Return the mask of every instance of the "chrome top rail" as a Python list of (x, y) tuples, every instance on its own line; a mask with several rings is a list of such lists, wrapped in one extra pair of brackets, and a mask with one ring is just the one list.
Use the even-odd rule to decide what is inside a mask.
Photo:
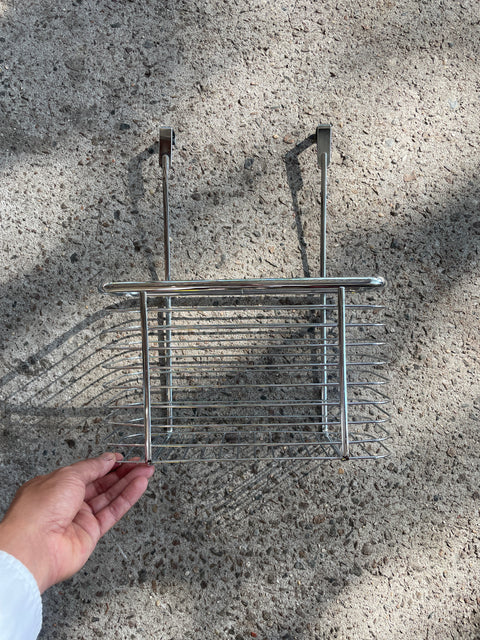
[(286, 295), (294, 293), (328, 293), (342, 287), (350, 291), (365, 288), (382, 288), (385, 284), (385, 280), (380, 277), (353, 277), (339, 278), (327, 277), (326, 278), (250, 279), (183, 281), (118, 282), (104, 284), (102, 289), (104, 293), (138, 295), (143, 292), (152, 295), (204, 295), (232, 295), (265, 294)]

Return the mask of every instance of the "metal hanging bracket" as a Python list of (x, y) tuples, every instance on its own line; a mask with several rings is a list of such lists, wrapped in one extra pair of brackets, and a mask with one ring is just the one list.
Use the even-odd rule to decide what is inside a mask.
[(317, 161), (321, 171), (321, 220), (320, 243), (320, 277), (326, 277), (326, 266), (327, 240), (326, 235), (327, 213), (326, 209), (327, 199), (327, 168), (330, 162), (331, 150), (331, 125), (327, 124), (322, 124), (317, 126), (316, 134), (317, 144)]
[(317, 158), (318, 166), (321, 167), (321, 159), (323, 154), (327, 153), (327, 167), (330, 163), (331, 151), (331, 124), (319, 124), (316, 129), (317, 149)]
[(171, 163), (172, 151), (175, 144), (175, 133), (171, 127), (160, 126), (159, 145), (159, 163), (162, 167), (162, 160), (163, 156), (167, 156), (169, 160), (169, 163)]

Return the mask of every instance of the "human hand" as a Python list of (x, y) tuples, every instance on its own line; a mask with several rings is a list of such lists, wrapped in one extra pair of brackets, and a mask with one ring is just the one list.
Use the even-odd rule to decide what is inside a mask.
[(14, 556), (24, 564), (35, 577), (41, 593), (54, 584), (70, 577), (83, 567), (99, 540), (137, 501), (147, 488), (148, 480), (154, 473), (154, 467), (141, 464), (118, 464), (121, 454), (106, 453), (99, 457), (85, 460), (32, 479), (20, 488), (0, 525), (0, 548)]

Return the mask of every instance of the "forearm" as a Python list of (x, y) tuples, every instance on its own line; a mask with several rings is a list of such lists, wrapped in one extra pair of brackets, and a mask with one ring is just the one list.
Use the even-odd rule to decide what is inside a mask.
[(42, 621), (42, 604), (39, 589), (32, 575), (19, 560), (6, 552), (0, 550), (0, 637), (11, 640), (35, 640), (40, 630)]

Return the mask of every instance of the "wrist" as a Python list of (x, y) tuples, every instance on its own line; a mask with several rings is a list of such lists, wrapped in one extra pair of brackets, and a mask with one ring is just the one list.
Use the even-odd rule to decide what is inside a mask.
[(41, 593), (45, 592), (49, 585), (47, 576), (43, 566), (42, 551), (36, 549), (34, 538), (28, 532), (20, 530), (15, 527), (11, 528), (7, 522), (0, 522), (0, 550), (7, 552), (18, 560), (28, 569), (35, 579)]

